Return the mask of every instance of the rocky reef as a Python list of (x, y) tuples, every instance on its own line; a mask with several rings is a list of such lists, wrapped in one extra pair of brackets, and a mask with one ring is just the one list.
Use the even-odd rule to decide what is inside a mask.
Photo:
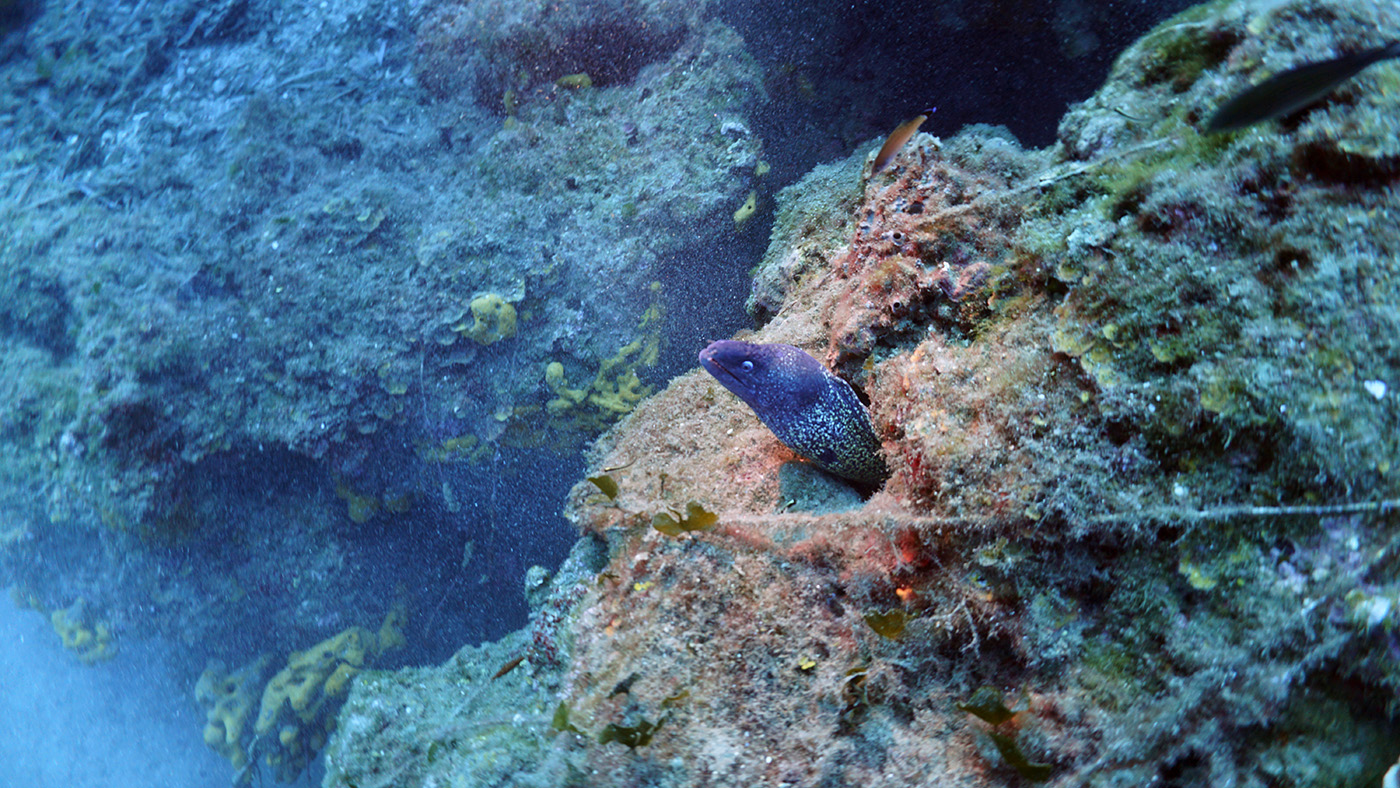
[[(0, 34), (0, 113), (8, 141), (0, 175), (0, 501), (16, 515), (0, 525), (0, 582), (48, 618), (85, 663), (117, 655), (123, 635), (187, 643), (191, 688), (208, 657), (229, 665), (278, 664), (341, 633), (374, 626), (401, 603), (412, 623), (404, 626), (411, 642), (435, 642), (436, 659), (467, 638), (496, 637), (520, 624), (527, 606), (488, 578), (557, 563), (574, 537), (558, 512), (581, 447), (651, 390), (650, 371), (661, 356), (668, 259), (736, 238), (735, 212), (759, 184), (762, 146), (749, 117), (765, 100), (760, 72), (733, 29), (715, 21), (660, 8), (635, 16), (630, 3), (580, 4), (578, 14), (612, 21), (583, 33), (577, 16), (549, 15), (550, 4), (411, 5), (380, 0), (321, 6), (271, 1), (134, 5), (73, 0), (29, 6)], [(276, 729), (241, 728), (219, 740), (240, 769), (255, 736), (279, 757), (286, 778), (315, 756), (317, 746), (293, 752)], [(480, 56), (463, 62), (474, 88), (457, 94), (443, 89), (438, 65), (455, 47)], [(489, 43), (445, 16), (512, 10)], [(322, 737), (342, 696), (295, 723), (297, 747)], [(620, 70), (596, 58), (597, 46), (656, 39)], [(550, 37), (548, 62), (525, 62), (527, 31)]]
[[(131, 125), (76, 139), (93, 150), (55, 164), (111, 180), (78, 188), (40, 178), (57, 151), (18, 149), (13, 156), (29, 162), (28, 203), (8, 202), (16, 232), (5, 240), (12, 281), (3, 318), (29, 354), (46, 353), (44, 402), (64, 409), (35, 440), (51, 449), (51, 516), (97, 507), (116, 529), (178, 516), (178, 486), (203, 458), (278, 448), (318, 459), (332, 453), (349, 475), (375, 433), (403, 422), (408, 409), (419, 423), (453, 422), (456, 436), (489, 443), (539, 410), (545, 365), (561, 361), (574, 380), (592, 380), (602, 363), (639, 338), (656, 344), (656, 319), (648, 317), (659, 258), (733, 229), (729, 216), (750, 189), (761, 146), (743, 120), (763, 94), (736, 35), (716, 25), (679, 35), (652, 70), (616, 87), (562, 83), (520, 93), (496, 114), (444, 103), (437, 133), (405, 140), (422, 127), (406, 119), (413, 101), (407, 39), (361, 63), (349, 89), (324, 70), (288, 62), (279, 73), (255, 73), (238, 61), (203, 66), (221, 71), (223, 96), (201, 116), (160, 115), (137, 102)], [(125, 65), (93, 61), (79, 42), (34, 74), (14, 75), (57, 106), (94, 109), (94, 74)], [(309, 125), (296, 107), (328, 82), (371, 103), (384, 122), (331, 128)], [(156, 154), (180, 135), (212, 137), (175, 162)], [(643, 342), (618, 374), (655, 360)], [(72, 264), (95, 250), (110, 262), (105, 268)], [(475, 370), (473, 387), (449, 385), (463, 367)], [(138, 72), (155, 94), (167, 72)], [(183, 227), (138, 226), (162, 214)], [(65, 361), (81, 369), (83, 380), (62, 379)], [(419, 47), (447, 45), (420, 30)], [(33, 421), (20, 400), (12, 421)], [(99, 475), (108, 483), (87, 491), (84, 482)], [(32, 47), (53, 47), (36, 31)], [(359, 14), (388, 16), (368, 5)]]
[[(1066, 113), (1054, 147), (1028, 152), (1003, 130), (973, 126), (946, 140), (918, 134), (886, 170), (871, 173), (872, 144), (780, 193), (773, 241), (757, 273), (750, 307), (763, 326), (742, 339), (803, 346), (867, 394), (894, 475), (867, 500), (802, 465), (734, 397), (696, 370), (639, 405), (595, 446), (567, 510), (588, 543), (606, 546), (589, 571), (553, 586), (564, 637), (546, 661), (515, 636), (494, 649), (467, 649), (441, 668), (359, 682), (342, 715), (326, 786), (469, 783), (482, 773), (511, 785), (1261, 785), (1377, 784), (1395, 758), (1400, 690), (1395, 477), (1400, 287), (1393, 122), (1400, 108), (1394, 66), (1371, 68), (1304, 111), (1225, 135), (1202, 136), (1203, 120), (1225, 100), (1277, 70), (1400, 38), (1400, 13), (1391, 5), (1312, 0), (1219, 0), (1170, 19), (1125, 50), (1099, 93)], [(517, 716), (482, 710), (436, 722), (499, 690), (484, 665), (519, 654)], [(508, 745), (476, 733), (476, 723), (513, 728)], [(506, 777), (489, 765), (505, 758), (520, 767)]]

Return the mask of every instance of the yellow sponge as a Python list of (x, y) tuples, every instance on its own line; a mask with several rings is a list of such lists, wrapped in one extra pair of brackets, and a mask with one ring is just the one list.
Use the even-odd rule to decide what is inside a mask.
[(81, 663), (90, 664), (111, 659), (116, 653), (116, 646), (109, 627), (103, 622), (91, 622), (86, 612), (86, 601), (80, 598), (67, 608), (54, 611), (50, 617), (51, 625), (60, 636), (65, 647), (74, 652)]
[(568, 387), (563, 364), (554, 360), (547, 365), (545, 375), (545, 380), (550, 389), (557, 396), (546, 403), (546, 408), (551, 415), (558, 415), (584, 400), (588, 394), (588, 389), (573, 389)]
[(287, 666), (276, 674), (265, 687), (255, 730), (260, 737), (269, 734), (281, 719), (284, 706), (289, 706), (302, 723), (309, 723), (318, 716), (325, 701), (324, 689), (328, 679), (343, 665), (358, 668), (364, 665), (367, 651), (378, 642), (374, 635), (362, 627), (351, 627), (305, 651), (291, 653)]
[(256, 692), (269, 660), (265, 654), (232, 673), (226, 672), (222, 663), (212, 662), (201, 675), (195, 686), (195, 699), (206, 708), (207, 723), (203, 734), (207, 745), (229, 760), (236, 770), (242, 770), (250, 761), (243, 739), (257, 697)]
[(488, 293), (478, 296), (472, 300), (469, 307), (474, 321), (470, 327), (464, 322), (454, 326), (453, 330), (483, 345), (490, 345), (502, 339), (514, 336), (516, 332), (517, 316), (514, 306), (495, 293)]
[(757, 211), (757, 195), (756, 190), (751, 190), (748, 195), (744, 203), (734, 212), (733, 217), (737, 231), (741, 231)]

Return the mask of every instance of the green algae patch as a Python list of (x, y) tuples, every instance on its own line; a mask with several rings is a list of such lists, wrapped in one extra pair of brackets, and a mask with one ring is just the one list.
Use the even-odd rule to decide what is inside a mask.
[[(666, 714), (654, 723), (643, 718), (635, 725), (629, 726), (610, 722), (598, 733), (597, 740), (599, 744), (620, 743), (632, 749), (648, 745), (656, 732), (666, 720)], [(567, 703), (561, 701), (556, 708), (550, 725), (555, 731), (586, 735), (586, 733), (570, 722), (570, 711)]]
[(665, 720), (664, 716), (653, 723), (643, 718), (636, 726), (625, 726), (614, 723), (608, 723), (598, 735), (598, 742), (603, 745), (612, 742), (618, 742), (632, 749), (648, 745)]
[(569, 721), (570, 714), (568, 704), (565, 702), (561, 701), (556, 708), (551, 721), (551, 727), (555, 730), (561, 732), (566, 731), (577, 734), (582, 734), (583, 732)]
[(1189, 15), (1182, 14), (1172, 21), (1161, 25), (1153, 35), (1144, 39), (1146, 70), (1140, 77), (1144, 85), (1167, 83), (1175, 93), (1183, 92), (1192, 85), (1207, 71), (1218, 67), (1226, 58), (1237, 41), (1234, 37), (1202, 32), (1201, 25), (1186, 21), (1175, 22)]
[(967, 712), (992, 725), (999, 725), (1011, 719), (1015, 714), (1004, 704), (1002, 691), (990, 686), (982, 686), (965, 702), (955, 704), (958, 709)]
[(1017, 740), (1016, 726), (1000, 728), (1015, 719), (1018, 713), (1007, 707), (1001, 691), (991, 686), (982, 686), (965, 702), (955, 704), (958, 709), (973, 715), (994, 728), (986, 732), (1002, 759), (1025, 779), (1035, 782), (1042, 782), (1048, 779), (1053, 770), (1049, 763), (1033, 762), (1026, 756)]
[(1213, 589), (1218, 585), (1219, 579), (1183, 556), (1179, 563), (1178, 572), (1186, 578), (1189, 585), (1194, 589), (1202, 591), (1208, 591)]
[(909, 617), (904, 610), (895, 608), (884, 612), (873, 611), (865, 613), (863, 617), (866, 623), (879, 635), (887, 639), (897, 639), (902, 635)]
[(669, 513), (657, 513), (652, 520), (652, 527), (664, 534), (671, 536), (678, 536), (683, 533), (708, 530), (714, 527), (718, 521), (718, 515), (707, 510), (699, 502), (691, 501), (686, 505), (686, 511), (684, 515), (673, 510)]
[(1006, 762), (1024, 778), (1036, 782), (1042, 782), (1048, 779), (1052, 772), (1051, 764), (1032, 762), (1027, 758), (1016, 741), (1014, 736), (991, 732), (989, 735), (998, 752)]
[(587, 481), (591, 483), (605, 496), (610, 500), (615, 500), (620, 492), (619, 487), (616, 481), (610, 475), (602, 474), (602, 475), (587, 477)]
[(593, 87), (594, 83), (590, 75), (584, 72), (580, 72), (559, 77), (553, 82), (557, 87), (569, 90), (579, 90)]

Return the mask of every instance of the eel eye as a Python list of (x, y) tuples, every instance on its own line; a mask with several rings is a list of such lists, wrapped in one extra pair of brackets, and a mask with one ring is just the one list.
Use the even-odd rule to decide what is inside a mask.
[(743, 370), (747, 372), (753, 371), (754, 367), (754, 363), (750, 360), (744, 360), (740, 365)]

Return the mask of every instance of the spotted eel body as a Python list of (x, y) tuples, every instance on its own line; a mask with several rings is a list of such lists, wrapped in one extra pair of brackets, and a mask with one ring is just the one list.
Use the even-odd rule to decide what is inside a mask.
[(797, 347), (784, 344), (757, 344), (722, 339), (707, 346), (698, 356), (702, 365), (717, 380), (751, 407), (760, 420), (789, 448), (829, 472), (865, 484), (882, 484), (888, 475), (880, 443), (873, 430), (869, 414), (849, 384), (828, 371), (819, 361)]

